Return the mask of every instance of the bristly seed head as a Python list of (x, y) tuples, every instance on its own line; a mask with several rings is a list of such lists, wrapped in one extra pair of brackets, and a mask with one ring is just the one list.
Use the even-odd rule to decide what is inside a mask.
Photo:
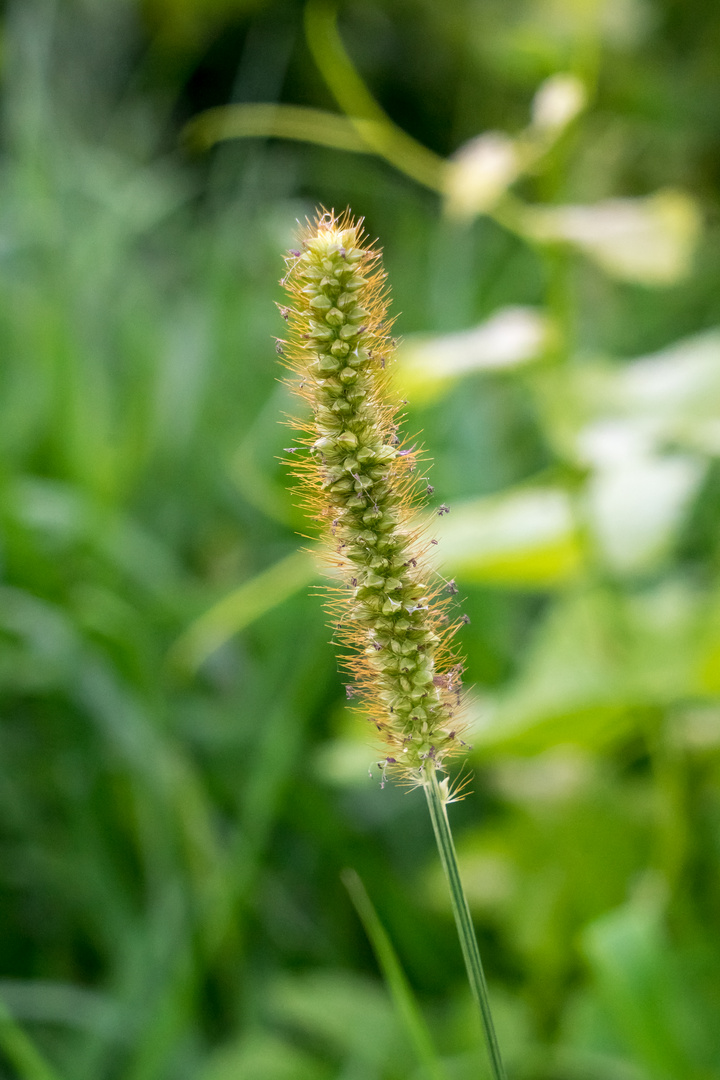
[(292, 387), (310, 406), (311, 420), (302, 422), (309, 453), (291, 461), (306, 507), (326, 530), (329, 560), (346, 584), (331, 591), (337, 638), (349, 649), (343, 660), (354, 678), (347, 697), (357, 696), (385, 743), (381, 769), (420, 783), (429, 764), (442, 770), (447, 759), (461, 750), (456, 716), (461, 670), (448, 645), (461, 620), (449, 623), (445, 583), (428, 584), (433, 575), (424, 557), (429, 544), (413, 522), (421, 482), (414, 478), (419, 453), (415, 445), (404, 446), (397, 435), (399, 404), (390, 391), (388, 366), (395, 344), (389, 337), (388, 300), (379, 250), (367, 243), (360, 224), (347, 214), (322, 213), (301, 232), (301, 250), (290, 251), (284, 283), (293, 305), (281, 312), (288, 322), (289, 340), (281, 344), (285, 361), (293, 372)]

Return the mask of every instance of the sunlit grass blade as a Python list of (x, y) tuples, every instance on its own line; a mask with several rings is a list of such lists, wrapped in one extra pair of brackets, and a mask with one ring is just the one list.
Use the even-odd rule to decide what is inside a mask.
[(50, 1065), (25, 1032), (16, 1022), (4, 1004), (0, 1000), (0, 1047), (2, 1053), (15, 1069), (19, 1080), (61, 1080), (60, 1074)]
[(446, 1080), (445, 1072), (434, 1048), (431, 1036), (388, 934), (380, 920), (361, 879), (355, 870), (347, 868), (342, 872), (341, 877), (369, 939), (400, 1019), (427, 1077), (431, 1080)]
[(233, 636), (261, 616), (311, 582), (317, 573), (313, 557), (308, 551), (298, 551), (287, 556), (241, 585), (219, 601), (192, 623), (174, 644), (169, 655), (169, 663), (176, 669), (192, 672), (197, 670), (207, 658)]

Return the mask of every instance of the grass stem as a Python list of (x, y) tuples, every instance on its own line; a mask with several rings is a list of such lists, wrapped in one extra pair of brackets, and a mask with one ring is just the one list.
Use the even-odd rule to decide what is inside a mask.
[(446, 807), (447, 799), (441, 788), (434, 765), (429, 765), (426, 770), (426, 781), (424, 787), (440, 857), (449, 886), (453, 911), (471, 990), (480, 1011), (488, 1056), (491, 1066), (493, 1080), (506, 1080), (506, 1074), (500, 1052), (491, 1011), (487, 986), (471, 915), (460, 876), (454, 844)]

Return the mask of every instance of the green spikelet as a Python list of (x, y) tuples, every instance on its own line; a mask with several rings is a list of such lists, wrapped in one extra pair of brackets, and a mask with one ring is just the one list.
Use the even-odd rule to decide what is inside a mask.
[(289, 328), (288, 340), (280, 345), (294, 376), (290, 383), (312, 408), (312, 419), (303, 426), (305, 452), (292, 460), (305, 507), (323, 526), (331, 562), (344, 585), (330, 590), (338, 640), (349, 649), (344, 661), (355, 679), (349, 690), (382, 737), (384, 757), (379, 764), (383, 771), (398, 774), (413, 782), (422, 782), (430, 763), (441, 770), (446, 760), (461, 749), (461, 667), (448, 645), (460, 621), (450, 624), (445, 582), (435, 582), (426, 557), (432, 543), (416, 525), (418, 454), (398, 438), (398, 402), (390, 389), (388, 372), (393, 350), (387, 317), (388, 300), (379, 250), (367, 244), (360, 224), (346, 216), (322, 213), (300, 235), (301, 250), (289, 253), (284, 283), (293, 306), (282, 311)]

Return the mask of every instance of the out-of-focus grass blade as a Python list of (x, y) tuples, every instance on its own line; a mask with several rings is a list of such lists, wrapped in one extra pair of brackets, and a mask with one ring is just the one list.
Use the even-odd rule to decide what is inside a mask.
[(362, 881), (356, 871), (348, 868), (342, 872), (341, 877), (364, 927), (409, 1040), (414, 1048), (427, 1076), (433, 1080), (446, 1080), (445, 1073), (433, 1045), (431, 1037), (391, 941), (376, 912)]
[(360, 135), (367, 141), (374, 151), (404, 173), (432, 190), (442, 191), (444, 183), (445, 161), (394, 124), (372, 95), (354, 66), (344, 46), (337, 28), (337, 4), (324, 0), (310, 0), (305, 9), (305, 26), (307, 42), (316, 64), (336, 100)]
[(360, 132), (373, 126), (373, 122), (366, 120), (350, 120), (340, 115), (309, 107), (260, 103), (222, 106), (206, 110), (189, 122), (184, 131), (184, 136), (191, 149), (208, 150), (218, 142), (234, 138), (275, 137), (308, 142), (350, 152), (373, 153), (372, 142), (363, 138)]
[(175, 643), (169, 654), (170, 664), (178, 670), (195, 671), (218, 648), (246, 626), (314, 580), (318, 573), (313, 555), (305, 550), (292, 553), (243, 584), (219, 601), (191, 624)]
[(61, 1080), (59, 1074), (51, 1067), (31, 1040), (16, 1022), (2, 1001), (0, 1001), (0, 1046), (5, 1056), (12, 1064), (21, 1080)]
[(0, 979), (0, 1002), (7, 1012), (18, 1020), (46, 1024), (60, 1025), (81, 1030), (104, 1033), (118, 1023), (118, 1009), (114, 1000), (97, 991), (71, 984), (43, 979), (10, 979)]

